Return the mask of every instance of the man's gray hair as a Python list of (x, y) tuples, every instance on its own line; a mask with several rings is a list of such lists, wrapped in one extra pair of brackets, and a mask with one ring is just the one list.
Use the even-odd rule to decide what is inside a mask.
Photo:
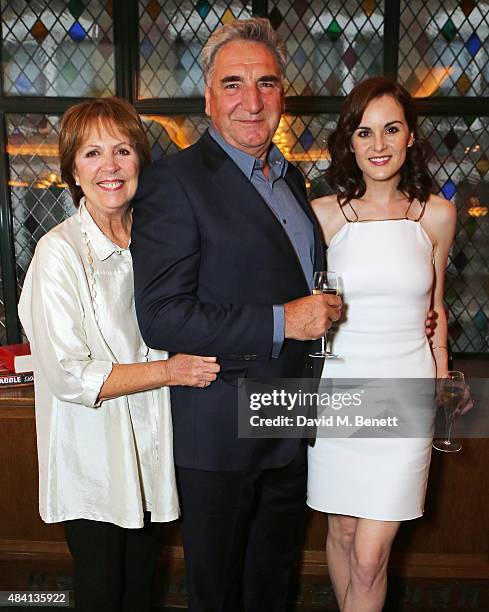
[(205, 84), (209, 85), (212, 75), (216, 54), (227, 43), (238, 40), (262, 43), (271, 51), (275, 58), (279, 67), (282, 76), (284, 77), (287, 60), (287, 54), (286, 45), (280, 36), (276, 33), (268, 19), (255, 17), (243, 20), (235, 20), (227, 24), (213, 32), (202, 49), (201, 55)]

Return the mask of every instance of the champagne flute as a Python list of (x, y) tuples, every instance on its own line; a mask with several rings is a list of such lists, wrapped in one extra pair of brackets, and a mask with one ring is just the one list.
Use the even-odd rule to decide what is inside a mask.
[(445, 414), (446, 435), (445, 439), (435, 439), (433, 442), (433, 447), (438, 450), (444, 452), (459, 452), (463, 446), (459, 443), (451, 441), (451, 432), (454, 420), (459, 415), (461, 403), (465, 395), (465, 389), (464, 374), (459, 371), (448, 371), (447, 376), (438, 380), (436, 384), (436, 390), (438, 402), (443, 406)]
[[(337, 295), (339, 290), (339, 281), (338, 274), (333, 271), (319, 271), (314, 274), (312, 294), (328, 294)], [(327, 332), (321, 337), (322, 344), (321, 351), (310, 353), (309, 356), (311, 357), (328, 359), (329, 358), (337, 358), (339, 357), (327, 349)]]

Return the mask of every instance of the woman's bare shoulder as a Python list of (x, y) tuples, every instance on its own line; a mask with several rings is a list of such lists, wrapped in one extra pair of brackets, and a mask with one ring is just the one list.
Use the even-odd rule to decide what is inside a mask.
[(430, 237), (433, 244), (436, 245), (445, 244), (450, 245), (454, 235), (457, 217), (456, 209), (453, 203), (437, 195), (431, 195), (426, 204), (424, 213), (421, 219), (421, 224)]
[(329, 244), (332, 238), (346, 221), (336, 194), (333, 194), (316, 199), (311, 202), (312, 207), (318, 219), (322, 229), (326, 244)]
[(316, 210), (320, 210), (324, 208), (338, 207), (338, 198), (336, 194), (329, 194), (331, 195), (326, 195), (319, 198), (313, 199), (311, 202), (311, 206)]
[(430, 221), (443, 224), (455, 222), (457, 213), (456, 214), (456, 209), (453, 203), (437, 195), (432, 194), (426, 203), (425, 216), (429, 222)]

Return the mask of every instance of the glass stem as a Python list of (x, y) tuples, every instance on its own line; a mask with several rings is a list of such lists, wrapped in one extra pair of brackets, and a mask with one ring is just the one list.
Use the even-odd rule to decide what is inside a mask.
[(446, 438), (446, 443), (449, 444), (451, 443), (451, 433), (452, 427), (454, 420), (452, 416), (450, 415), (448, 410), (445, 410), (446, 424), (446, 428), (447, 434)]

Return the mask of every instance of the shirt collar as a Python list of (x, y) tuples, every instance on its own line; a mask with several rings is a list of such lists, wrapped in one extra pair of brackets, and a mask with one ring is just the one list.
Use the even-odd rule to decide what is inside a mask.
[(94, 251), (98, 258), (102, 261), (109, 258), (114, 252), (120, 252), (126, 250), (113, 243), (99, 228), (91, 216), (85, 205), (85, 198), (81, 198), (79, 208), (79, 216), (82, 230), (87, 236)]
[[(263, 166), (263, 162), (255, 157), (244, 152), (228, 143), (216, 129), (212, 124), (209, 128), (209, 134), (223, 149), (236, 164), (250, 181), (255, 169), (261, 169)], [(280, 150), (274, 143), (271, 143), (267, 156), (267, 160), (270, 167), (270, 176), (272, 180), (284, 176), (287, 169), (287, 162)]]

